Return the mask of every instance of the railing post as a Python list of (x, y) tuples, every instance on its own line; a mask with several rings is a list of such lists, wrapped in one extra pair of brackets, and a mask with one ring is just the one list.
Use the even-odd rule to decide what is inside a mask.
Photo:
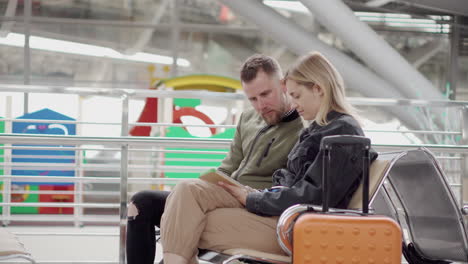
[[(460, 203), (463, 208), (466, 204), (468, 207), (468, 154), (463, 153), (462, 156), (461, 172), (460, 179), (461, 182)], [(462, 138), (460, 144), (467, 145), (468, 145), (468, 106), (463, 106), (460, 111), (461, 113), (461, 124)]]
[[(128, 157), (129, 145), (124, 143), (121, 147), (121, 162), (120, 185), (120, 220), (119, 224), (120, 228), (119, 264), (126, 264), (126, 238), (127, 216), (127, 190), (128, 168)], [(129, 122), (128, 118), (129, 102), (129, 96), (125, 93), (122, 98), (122, 113), (121, 132), (121, 136), (128, 136), (128, 128)]]
[[(82, 180), (84, 176), (84, 172), (82, 167), (83, 165), (84, 153), (81, 149), (82, 146), (83, 145), (79, 144), (74, 146), (80, 149), (75, 150), (75, 178), (80, 180), (74, 182), (74, 202), (79, 204), (83, 204), (84, 188), (84, 184)], [(83, 211), (84, 211), (82, 206), (74, 206), (74, 223), (75, 227), (79, 227), (84, 225), (82, 220), (83, 216)], [(79, 96), (78, 110), (78, 114), (77, 121), (82, 121), (82, 100), (83, 100), (81, 96)], [(81, 136), (82, 132), (82, 124), (77, 122), (76, 127), (76, 134)]]
[[(6, 113), (5, 130), (4, 132), (8, 134), (12, 132), (12, 97), (7, 95), (6, 100)], [(12, 149), (7, 147), (13, 144), (5, 144), (4, 155), (4, 176), (11, 176), (12, 174), (11, 163), (12, 165)], [(11, 203), (11, 199), (12, 183), (11, 178), (3, 179), (3, 203)], [(11, 218), (11, 207), (12, 206), (8, 205), (3, 206), (3, 210), (2, 214), (3, 218), (2, 225), (7, 225), (11, 222), (7, 219)]]
[[(31, 73), (31, 57), (30, 44), (31, 22), (30, 24), (32, 13), (32, 0), (26, 0), (23, 2), (24, 6), (24, 54), (23, 58), (24, 68), (23, 73), (24, 81), (24, 85), (30, 85)], [(29, 113), (29, 92), (24, 92), (24, 106), (23, 114)]]

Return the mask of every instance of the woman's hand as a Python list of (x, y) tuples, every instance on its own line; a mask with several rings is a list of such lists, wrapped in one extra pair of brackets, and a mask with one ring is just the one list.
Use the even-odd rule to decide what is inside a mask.
[(246, 186), (244, 187), (240, 187), (224, 183), (225, 182), (218, 182), (218, 185), (225, 189), (228, 192), (238, 200), (241, 204), (245, 206), (246, 204), (246, 199), (249, 192), (252, 192), (256, 190)]

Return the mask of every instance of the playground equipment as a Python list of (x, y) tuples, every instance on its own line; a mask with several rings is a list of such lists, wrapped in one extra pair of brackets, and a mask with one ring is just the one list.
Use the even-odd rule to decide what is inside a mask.
[[(240, 81), (231, 78), (211, 75), (190, 75), (173, 78), (163, 79), (154, 84), (154, 89), (192, 90), (205, 90), (219, 92), (234, 92), (242, 88)], [(199, 118), (207, 124), (214, 124), (214, 122), (205, 114), (194, 109), (194, 107), (200, 104), (202, 100), (196, 99), (175, 99), (172, 107), (173, 111), (173, 120), (168, 120), (174, 123), (181, 123), (181, 116), (193, 116)], [(159, 98), (147, 98), (142, 112), (137, 122), (151, 123), (155, 123), (162, 119), (163, 114), (159, 110)], [(152, 128), (148, 126), (135, 126), (130, 131), (131, 136), (149, 136)], [(213, 128), (211, 131), (216, 132)]]
[[(21, 148), (15, 149), (11, 152), (12, 156), (11, 160), (13, 165), (11, 172), (12, 175), (41, 176), (64, 176), (73, 177), (75, 174), (74, 170), (61, 170), (48, 168), (48, 163), (51, 166), (58, 163), (74, 163), (75, 155), (75, 151), (57, 150), (29, 149), (27, 145), (13, 145)], [(13, 133), (30, 134), (76, 135), (76, 124), (61, 124), (60, 120), (75, 120), (71, 118), (49, 109), (43, 109), (38, 111), (26, 114), (15, 119), (31, 119), (58, 120), (55, 122), (44, 122), (38, 123), (33, 121), (21, 122), (13, 122)], [(44, 182), (12, 182), (12, 188), (19, 191), (55, 190), (68, 191), (73, 191), (74, 187), (73, 184), (65, 183), (59, 183), (51, 181)], [(73, 202), (73, 194), (56, 195), (56, 194), (24, 194), (12, 194), (11, 199), (12, 202)], [(73, 208), (45, 207), (12, 207), (10, 212), (19, 214), (26, 213), (39, 213), (43, 214), (62, 213), (72, 214)], [(23, 164), (30, 164), (37, 163), (36, 169), (24, 168)], [(3, 148), (0, 153), (2, 156), (0, 161), (3, 161)], [(56, 147), (51, 145), (39, 147)], [(1, 193), (0, 200), (4, 201)], [(0, 172), (3, 175), (3, 166)], [(3, 124), (0, 131), (3, 132)], [(0, 187), (4, 187), (2, 183)], [(3, 208), (0, 208), (1, 213)]]
[[(189, 116), (197, 118), (207, 125), (215, 125), (214, 121), (206, 114), (195, 108), (203, 103), (201, 99), (165, 99), (162, 101), (158, 98), (147, 98), (142, 112), (138, 118), (138, 122), (151, 123), (182, 123), (183, 116)], [(205, 90), (219, 92), (234, 92), (241, 89), (241, 82), (232, 78), (210, 75), (190, 75), (159, 80), (155, 79), (156, 82), (153, 89), (192, 90)], [(165, 165), (182, 166), (206, 166), (207, 169), (218, 166), (224, 155), (200, 154), (166, 153), (163, 158), (168, 159), (164, 163)], [(197, 137), (189, 132), (185, 127), (169, 127), (159, 132), (158, 135), (168, 137), (191, 138)], [(209, 127), (211, 134), (210, 138), (233, 138), (235, 129), (231, 128), (219, 133), (214, 127)], [(130, 131), (131, 136), (151, 136), (151, 126), (135, 126)], [(199, 176), (199, 173), (189, 173), (166, 172), (163, 176), (173, 178), (195, 178)], [(227, 121), (235, 122), (229, 115), (232, 109), (228, 109), (228, 114)], [(203, 159), (217, 159), (220, 161), (203, 161)], [(198, 150), (192, 149), (184, 148), (184, 150)], [(189, 161), (194, 159), (198, 161)], [(170, 149), (173, 150), (181, 150), (179, 149)]]

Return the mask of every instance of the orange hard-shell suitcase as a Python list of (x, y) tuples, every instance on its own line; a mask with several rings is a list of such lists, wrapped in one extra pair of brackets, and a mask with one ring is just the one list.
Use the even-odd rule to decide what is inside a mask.
[(308, 213), (299, 217), (294, 225), (293, 234), (293, 263), (330, 263), (343, 264), (348, 263), (356, 264), (360, 263), (391, 264), (401, 264), (401, 250), (402, 244), (400, 228), (394, 221), (386, 217), (378, 216), (357, 216)]
[[(370, 140), (366, 138), (353, 136), (333, 136), (324, 138), (321, 143), (321, 148), (324, 152), (323, 166), (324, 170), (322, 181), (323, 185), (323, 199), (322, 212), (306, 212), (298, 217), (293, 228), (293, 264), (331, 263), (342, 264), (348, 263), (353, 264), (363, 263), (370, 264), (401, 264), (402, 235), (400, 227), (393, 219), (383, 216), (368, 215), (369, 161)], [(330, 167), (330, 149), (336, 144), (355, 144), (362, 145), (364, 154), (363, 171), (363, 211), (354, 213), (346, 211), (333, 210), (333, 213), (328, 212), (328, 188), (327, 173)]]

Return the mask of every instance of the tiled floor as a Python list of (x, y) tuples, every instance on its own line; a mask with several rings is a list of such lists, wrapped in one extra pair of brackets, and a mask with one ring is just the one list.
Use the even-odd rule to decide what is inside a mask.
[[(83, 227), (79, 228), (71, 227), (60, 227), (40, 226), (36, 227), (26, 226), (8, 226), (7, 229), (11, 232), (17, 235), (38, 263), (113, 263), (118, 263), (119, 251), (118, 227)], [(158, 250), (157, 255), (159, 261), (161, 254), (161, 248), (157, 247)]]
[[(16, 235), (39, 264), (77, 263), (115, 264), (118, 263), (119, 253), (119, 231), (118, 227), (65, 227), (43, 226), (8, 226), (7, 229)], [(162, 249), (158, 243), (157, 247), (155, 263), (159, 263), (162, 257)], [(0, 261), (0, 263), (30, 263), (23, 260), (9, 260), (7, 261)], [(200, 264), (208, 263), (201, 260)]]

